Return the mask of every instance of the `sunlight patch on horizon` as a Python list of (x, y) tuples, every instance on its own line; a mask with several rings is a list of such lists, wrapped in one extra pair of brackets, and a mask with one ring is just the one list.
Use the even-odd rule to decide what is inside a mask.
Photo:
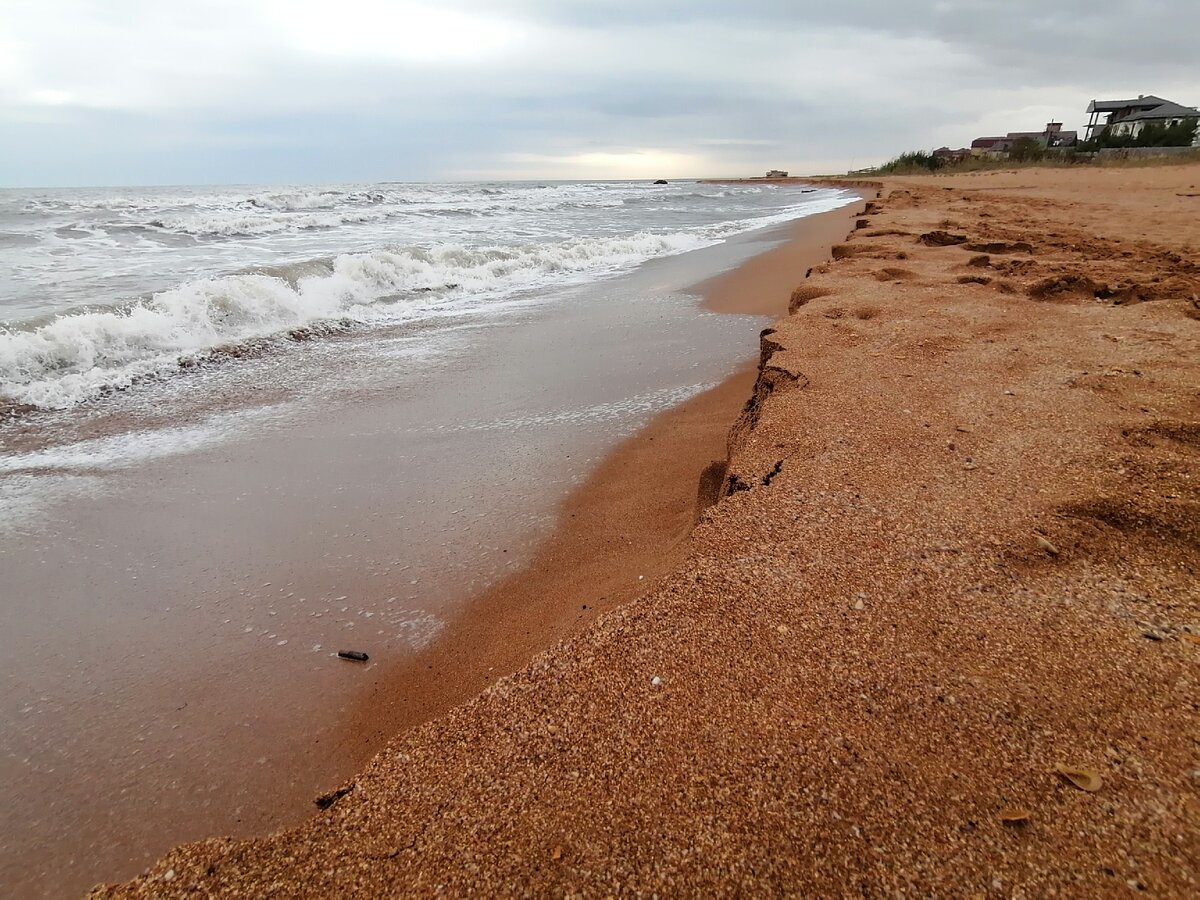
[(501, 165), (495, 170), (454, 173), (463, 177), (480, 177), (514, 179), (535, 178), (562, 179), (618, 179), (673, 178), (692, 176), (705, 171), (713, 161), (704, 155), (654, 148), (639, 148), (619, 151), (593, 151), (565, 154), (510, 153), (501, 157)]

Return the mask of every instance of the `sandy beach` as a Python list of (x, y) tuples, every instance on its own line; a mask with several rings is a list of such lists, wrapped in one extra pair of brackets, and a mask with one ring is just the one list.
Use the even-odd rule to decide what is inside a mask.
[(1200, 867), (1196, 758), (1200, 511), (1200, 266), (1199, 166), (1042, 170), (884, 181), (864, 214), (810, 231), (702, 286), (711, 309), (779, 315), (761, 339), (758, 366), (673, 409), (614, 451), (567, 502), (560, 527), (521, 572), (491, 588), (464, 613), (458, 638), (429, 651), (424, 686), (398, 694), (408, 671), (381, 672), (351, 734), (396, 736), (303, 825), (256, 839), (213, 838), (175, 848), (135, 881), (98, 888), (96, 896), (428, 894), (937, 894), (955, 896), (1195, 895)]
[[(754, 337), (769, 319), (759, 314), (715, 314), (700, 307), (697, 284), (751, 259), (820, 261), (851, 226), (846, 208), (656, 259), (613, 277), (528, 292), (505, 311), (484, 307), (465, 319), (332, 334), (139, 388), (149, 418), (136, 418), (120, 402), (91, 404), (53, 430), (34, 416), (7, 431), (5, 465), (27, 480), (92, 485), (68, 504), (47, 504), (3, 541), (7, 621), (0, 642), (6, 665), (0, 752), (11, 822), (0, 838), (0, 893), (55, 895), (133, 876), (174, 844), (214, 835), (254, 836), (298, 824), (313, 812), (313, 800), (362, 768), (391, 736), (462, 703), (674, 566), (696, 515), (698, 473), (725, 456), (725, 432), (753, 383)], [(201, 437), (195, 449), (138, 460), (138, 447), (162, 446), (190, 433)], [(340, 648), (368, 652), (366, 665), (338, 660)], [(785, 310), (790, 289), (782, 280), (774, 291), (774, 309)], [(72, 459), (82, 478), (62, 477), (62, 459)], [(662, 427), (640, 430), (666, 409)]]

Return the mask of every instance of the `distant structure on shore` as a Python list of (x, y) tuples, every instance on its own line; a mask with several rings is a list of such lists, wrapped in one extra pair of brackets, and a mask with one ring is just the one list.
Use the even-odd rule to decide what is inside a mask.
[(1029, 142), (1043, 149), (1067, 147), (1076, 143), (1078, 135), (1076, 131), (1064, 131), (1061, 122), (1050, 121), (1041, 132), (1010, 132), (1003, 136), (979, 137), (972, 141), (969, 153), (976, 156), (996, 156), (1008, 154), (1018, 142)]
[[(1200, 110), (1182, 105), (1153, 95), (1140, 95), (1135, 99), (1119, 100), (1091, 101), (1086, 111), (1089, 116), (1085, 137), (1086, 141), (1105, 133), (1115, 136), (1125, 136), (1136, 138), (1148, 126), (1170, 128), (1182, 125), (1186, 120), (1200, 117)], [(1200, 143), (1200, 132), (1195, 140)]]
[(964, 148), (953, 150), (946, 145), (933, 151), (933, 156), (948, 164), (960, 162), (971, 155), (970, 149)]
[(789, 177), (788, 171), (782, 170), (772, 169), (767, 171), (765, 177), (768, 178), (785, 178)]
[(1170, 156), (1192, 154), (1200, 145), (1200, 110), (1152, 95), (1139, 95), (1136, 99), (1114, 100), (1091, 100), (1086, 111), (1089, 117), (1084, 138), (1075, 130), (1064, 130), (1062, 121), (1049, 121), (1041, 131), (1013, 131), (1003, 135), (976, 137), (969, 147), (954, 149), (946, 145), (932, 151), (921, 150), (905, 152), (883, 164), (850, 174), (938, 171), (950, 167), (964, 169), (993, 167), (997, 165), (1036, 163), (1042, 161), (1083, 163), (1110, 158)]

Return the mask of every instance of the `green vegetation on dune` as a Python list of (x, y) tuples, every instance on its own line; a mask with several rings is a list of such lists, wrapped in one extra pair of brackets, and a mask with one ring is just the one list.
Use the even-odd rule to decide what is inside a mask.
[(1183, 164), (1200, 160), (1200, 147), (1191, 152), (1175, 152), (1170, 155), (1116, 155), (1100, 154), (1101, 150), (1113, 150), (1149, 148), (1185, 148), (1192, 145), (1198, 128), (1198, 119), (1192, 118), (1170, 127), (1155, 123), (1148, 124), (1136, 136), (1102, 133), (1090, 141), (1077, 144), (1071, 147), (1047, 148), (1027, 137), (1016, 140), (1006, 154), (969, 156), (958, 160), (937, 156), (933, 152), (921, 150), (905, 152), (871, 171), (872, 175), (920, 175), (940, 172), (945, 174), (1038, 166), (1056, 167), (1078, 165), (1129, 167)]

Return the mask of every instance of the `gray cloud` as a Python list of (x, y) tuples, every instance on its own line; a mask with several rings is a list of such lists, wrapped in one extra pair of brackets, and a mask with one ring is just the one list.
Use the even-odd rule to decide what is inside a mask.
[(1052, 116), (1079, 125), (1089, 98), (1152, 92), (1189, 104), (1200, 102), (1200, 73), (1193, 64), (1200, 6), (1190, 0), (1119, 0), (1104, 7), (1075, 0), (942, 0), (916, 12), (907, 4), (861, 0), (826, 3), (688, 0), (564, 2), (560, 0), (443, 0), (439, 2), (224, 0), (171, 4), (141, 0), (6, 0), (0, 40), (0, 184), (397, 179), (428, 179), (512, 174), (538, 177), (737, 174), (777, 165), (801, 171), (866, 165), (904, 149), (963, 143), (986, 131), (1034, 128)]

